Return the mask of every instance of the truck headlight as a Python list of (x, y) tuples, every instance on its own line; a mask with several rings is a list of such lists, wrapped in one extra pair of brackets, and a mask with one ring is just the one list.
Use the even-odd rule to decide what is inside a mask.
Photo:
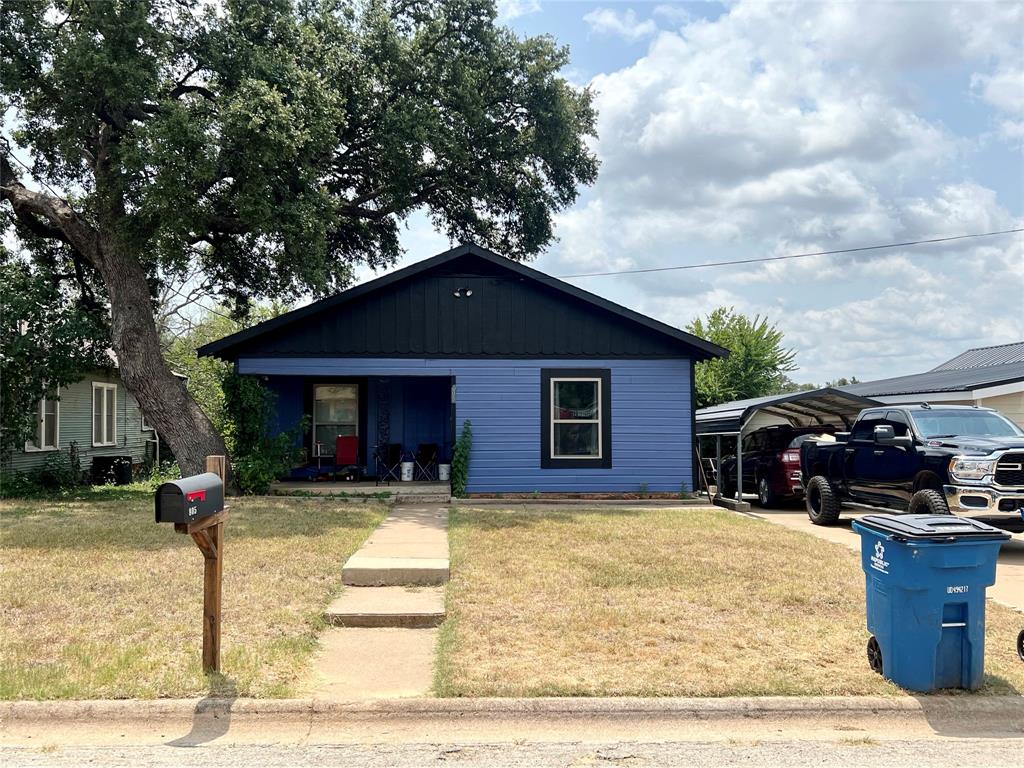
[(977, 459), (960, 456), (951, 458), (949, 469), (951, 476), (958, 480), (980, 480), (994, 472), (996, 461), (992, 459)]

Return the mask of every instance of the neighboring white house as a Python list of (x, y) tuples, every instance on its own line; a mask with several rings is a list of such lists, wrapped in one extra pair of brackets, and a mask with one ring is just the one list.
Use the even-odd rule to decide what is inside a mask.
[(148, 453), (152, 457), (155, 453), (156, 432), (147, 424), (137, 401), (126, 389), (115, 368), (92, 372), (79, 381), (60, 389), (56, 398), (42, 398), (36, 405), (37, 426), (34, 434), (24, 445), (14, 449), (2, 465), (3, 472), (29, 472), (45, 465), (47, 458), (59, 452), (69, 454), (73, 444), (77, 451), (81, 469), (91, 475), (92, 458), (99, 456), (128, 456), (135, 467), (141, 464)]
[(970, 349), (924, 373), (849, 385), (842, 388), (847, 392), (875, 399), (888, 404), (931, 403), (976, 405), (994, 408), (1024, 428), (1024, 341), (1007, 344)]

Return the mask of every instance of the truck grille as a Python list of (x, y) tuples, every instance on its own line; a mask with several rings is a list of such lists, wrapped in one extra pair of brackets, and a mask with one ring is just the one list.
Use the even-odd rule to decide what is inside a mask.
[(995, 482), (1000, 485), (1007, 486), (1024, 486), (1024, 453), (1007, 453), (1000, 458), (996, 466), (995, 478)]

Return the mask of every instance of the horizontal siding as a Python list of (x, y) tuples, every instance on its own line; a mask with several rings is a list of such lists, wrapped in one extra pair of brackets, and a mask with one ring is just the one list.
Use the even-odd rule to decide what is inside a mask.
[[(674, 359), (636, 360), (463, 360), (328, 358), (240, 358), (239, 373), (280, 376), (456, 376), (457, 428), (468, 418), (474, 426), (468, 491), (473, 492), (619, 492), (636, 491), (645, 485), (650, 491), (669, 492), (692, 487), (690, 361)], [(561, 367), (611, 369), (612, 405), (612, 467), (608, 469), (541, 469), (540, 462), (540, 370)]]
[[(90, 470), (92, 456), (109, 455), (130, 455), (135, 463), (143, 460), (146, 450), (146, 439), (154, 436), (152, 431), (142, 431), (142, 413), (137, 401), (126, 389), (115, 372), (98, 371), (80, 381), (61, 389), (59, 395), (59, 450), (67, 455), (73, 442), (77, 444), (83, 470)], [(116, 446), (92, 447), (92, 383), (94, 382), (117, 383)], [(16, 448), (4, 465), (4, 471), (26, 472), (44, 465), (47, 459), (55, 451), (26, 451)]]
[(979, 405), (995, 409), (1014, 422), (1023, 429), (1024, 427), (1024, 391), (991, 397), (987, 397), (978, 401)]

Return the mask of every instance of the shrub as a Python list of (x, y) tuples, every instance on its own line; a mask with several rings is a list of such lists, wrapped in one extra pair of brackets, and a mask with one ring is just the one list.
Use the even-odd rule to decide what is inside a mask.
[(235, 483), (240, 493), (262, 495), (269, 491), (271, 483), (287, 472), (302, 457), (301, 437), (306, 427), (306, 419), (301, 420), (290, 430), (273, 434), (270, 426), (273, 418), (275, 397), (257, 378), (230, 373), (224, 378), (225, 412), (225, 438), (232, 456), (231, 467)]
[(470, 452), (472, 441), (472, 432), (471, 421), (466, 420), (463, 425), (461, 433), (456, 441), (451, 469), (451, 484), (452, 494), (456, 497), (461, 498), (465, 496), (469, 470)]

